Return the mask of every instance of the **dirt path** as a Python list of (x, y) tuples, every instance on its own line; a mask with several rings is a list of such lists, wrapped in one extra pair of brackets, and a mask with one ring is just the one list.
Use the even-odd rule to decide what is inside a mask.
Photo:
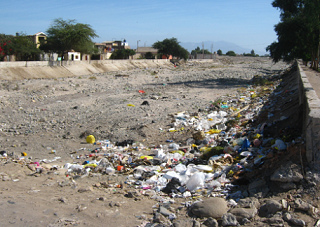
[(316, 93), (319, 99), (320, 96), (320, 73), (313, 70), (309, 67), (306, 67), (302, 65), (301, 66), (307, 77), (309, 81)]

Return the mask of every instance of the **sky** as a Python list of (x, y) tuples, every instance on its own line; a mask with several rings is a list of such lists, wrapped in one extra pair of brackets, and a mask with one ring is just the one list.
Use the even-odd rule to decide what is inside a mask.
[[(0, 23), (0, 33), (15, 36), (16, 32), (31, 35), (41, 32), (46, 32), (55, 19), (74, 20), (79, 23), (89, 24), (99, 37), (92, 40), (96, 42), (122, 40), (126, 40), (131, 48), (136, 48), (137, 44), (141, 46), (150, 46), (154, 43), (169, 38), (176, 38), (180, 43), (189, 42), (199, 43), (209, 41), (213, 43), (220, 41), (229, 42), (245, 48), (252, 49), (256, 52), (265, 52), (265, 48), (278, 39), (273, 27), (280, 21), (279, 17), (280, 13), (278, 9), (271, 7), (272, 0), (156, 0), (119, 0), (115, 1), (103, 0), (30, 0), (16, 0), (12, 1), (0, 0), (1, 4)], [(210, 51), (210, 47), (204, 47)]]

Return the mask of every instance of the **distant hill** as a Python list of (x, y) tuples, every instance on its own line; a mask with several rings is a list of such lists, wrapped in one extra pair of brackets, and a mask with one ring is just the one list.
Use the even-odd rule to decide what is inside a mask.
[[(211, 52), (211, 48), (213, 44), (213, 51), (222, 50), (223, 55), (224, 54), (229, 51), (233, 51), (238, 54), (249, 53), (250, 53), (252, 49), (244, 48), (240, 46), (233, 43), (222, 41), (213, 42), (211, 41), (205, 41), (204, 44), (204, 49), (206, 49)], [(199, 47), (201, 50), (202, 48), (202, 42), (182, 42), (179, 44), (190, 52), (196, 48)], [(267, 53), (258, 50), (254, 50), (256, 54), (263, 55)]]

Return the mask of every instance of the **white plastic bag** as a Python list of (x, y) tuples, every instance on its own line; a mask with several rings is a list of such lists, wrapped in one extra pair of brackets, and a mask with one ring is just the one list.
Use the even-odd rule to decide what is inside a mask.
[(187, 180), (186, 187), (191, 191), (193, 191), (199, 188), (202, 188), (204, 185), (205, 174), (202, 172), (196, 172), (196, 173), (192, 175), (188, 181)]

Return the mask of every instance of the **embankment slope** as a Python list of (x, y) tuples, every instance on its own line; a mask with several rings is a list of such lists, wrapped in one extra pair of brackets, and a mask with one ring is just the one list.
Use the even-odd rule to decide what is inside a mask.
[(138, 68), (149, 68), (168, 67), (172, 65), (169, 61), (160, 59), (158, 60), (118, 60), (96, 61), (86, 62), (88, 61), (74, 62), (65, 62), (58, 66), (49, 66), (47, 62), (1, 62), (0, 67), (0, 80), (14, 80), (31, 79), (50, 78), (69, 77), (87, 75), (98, 73), (102, 73), (110, 71), (121, 71), (133, 69)]

